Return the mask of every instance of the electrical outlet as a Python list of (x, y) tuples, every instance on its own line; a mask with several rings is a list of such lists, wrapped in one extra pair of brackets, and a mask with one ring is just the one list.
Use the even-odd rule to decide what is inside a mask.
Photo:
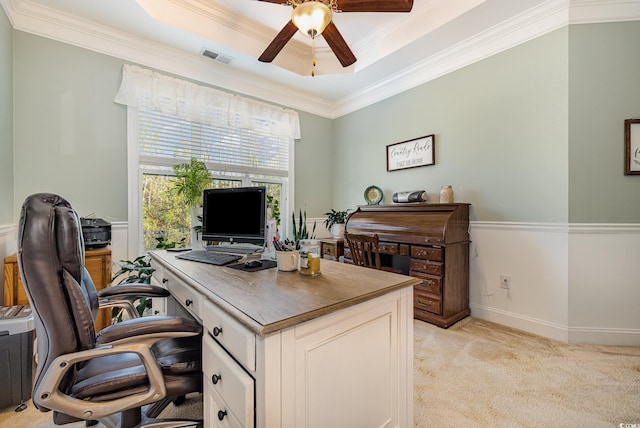
[(511, 277), (508, 275), (500, 275), (500, 287), (504, 289), (510, 289), (511, 287)]

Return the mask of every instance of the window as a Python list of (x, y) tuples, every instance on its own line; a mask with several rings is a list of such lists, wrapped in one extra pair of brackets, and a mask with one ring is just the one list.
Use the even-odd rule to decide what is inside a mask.
[[(181, 206), (171, 191), (174, 164), (187, 163), (193, 158), (204, 161), (213, 177), (211, 187), (267, 186), (269, 211), (275, 218), (282, 212), (289, 212), (292, 205), (293, 173), (293, 141), (299, 137), (297, 113), (165, 76), (137, 67), (125, 66), (122, 85), (115, 101), (128, 105), (129, 230), (129, 254), (152, 249), (161, 241), (190, 244), (192, 214), (190, 207)], [(279, 231), (286, 235), (287, 222), (280, 219)]]

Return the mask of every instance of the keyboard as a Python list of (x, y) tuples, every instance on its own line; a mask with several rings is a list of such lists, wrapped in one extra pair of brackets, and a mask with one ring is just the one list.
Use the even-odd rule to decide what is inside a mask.
[(219, 253), (208, 251), (188, 251), (190, 252), (183, 253), (176, 255), (176, 258), (192, 261), (222, 266), (239, 260), (243, 257), (241, 255), (224, 253)]
[(207, 247), (207, 251), (212, 252), (218, 253), (237, 254), (246, 254), (259, 253), (265, 250), (263, 247), (255, 246), (231, 245), (213, 245)]

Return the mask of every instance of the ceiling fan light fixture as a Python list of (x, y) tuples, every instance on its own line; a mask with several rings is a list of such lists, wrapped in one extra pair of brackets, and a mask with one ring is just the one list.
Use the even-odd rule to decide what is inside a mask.
[(312, 39), (321, 34), (331, 21), (332, 17), (331, 9), (326, 4), (319, 1), (307, 1), (294, 8), (291, 18), (293, 22), (300, 31)]

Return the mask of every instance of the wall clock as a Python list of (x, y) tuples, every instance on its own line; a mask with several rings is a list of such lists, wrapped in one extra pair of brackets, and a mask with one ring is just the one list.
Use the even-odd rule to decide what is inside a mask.
[(364, 198), (368, 205), (373, 205), (380, 204), (383, 198), (383, 192), (378, 186), (373, 185), (366, 188), (364, 194)]

